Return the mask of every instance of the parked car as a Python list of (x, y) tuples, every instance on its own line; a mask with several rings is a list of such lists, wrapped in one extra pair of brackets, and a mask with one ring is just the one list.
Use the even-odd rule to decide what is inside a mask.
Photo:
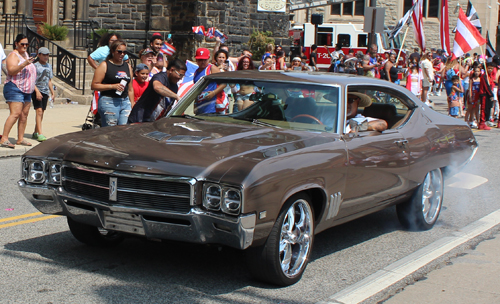
[[(22, 158), (22, 176), (18, 184), (25, 197), (41, 212), (66, 216), (71, 232), (79, 241), (91, 245), (107, 246), (119, 243), (126, 235), (229, 246), (248, 252), (249, 271), (258, 279), (282, 286), (293, 284), (301, 278), (310, 257), (315, 233), (397, 204), (397, 214), (403, 228), (421, 230), (431, 229), (439, 217), (443, 198), (444, 176), (460, 169), (472, 159), (477, 149), (477, 143), (469, 127), (460, 120), (437, 113), (419, 101), (407, 90), (386, 81), (351, 75), (326, 73), (237, 71), (210, 75), (198, 83), (175, 105), (166, 118), (153, 122), (88, 130), (52, 138), (28, 151)], [(381, 120), (388, 128), (383, 131), (366, 131), (366, 119), (347, 123), (346, 114), (352, 93), (368, 98), (370, 105), (357, 109), (359, 114)], [(216, 102), (207, 101), (206, 94), (218, 86), (225, 86), (228, 98), (221, 94)]]

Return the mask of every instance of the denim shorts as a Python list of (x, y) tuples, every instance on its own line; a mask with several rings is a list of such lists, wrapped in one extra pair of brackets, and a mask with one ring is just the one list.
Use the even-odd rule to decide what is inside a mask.
[(19, 90), (19, 89), (14, 83), (9, 81), (4, 85), (3, 92), (6, 102), (31, 102), (31, 94), (25, 93)]
[(128, 97), (115, 97), (103, 96), (101, 95), (98, 101), (98, 111), (101, 117), (101, 121), (102, 127), (119, 125), (123, 125), (127, 124), (128, 118), (130, 114), (131, 110), (131, 103)]

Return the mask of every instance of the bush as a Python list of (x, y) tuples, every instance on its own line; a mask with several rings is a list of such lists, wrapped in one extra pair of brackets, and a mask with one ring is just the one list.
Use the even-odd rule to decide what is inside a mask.
[(255, 30), (255, 28), (250, 36), (249, 45), (250, 50), (253, 54), (252, 59), (254, 60), (258, 60), (260, 61), (262, 57), (265, 52), (265, 49), (266, 45), (270, 43), (274, 45), (275, 40), (271, 38), (268, 37), (272, 35), (272, 31), (263, 31)]
[(66, 26), (52, 25), (51, 25), (47, 23), (43, 23), (40, 27), (42, 35), (47, 38), (51, 40), (57, 41), (61, 41), (66, 39), (68, 34), (68, 29)]

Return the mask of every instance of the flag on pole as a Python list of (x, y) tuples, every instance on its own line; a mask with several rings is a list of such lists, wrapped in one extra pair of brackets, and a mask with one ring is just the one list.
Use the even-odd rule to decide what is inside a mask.
[(487, 41), (486, 46), (486, 54), (489, 58), (493, 58), (497, 54), (490, 41), (489, 37), (489, 33), (487, 31), (486, 38)]
[(422, 51), (425, 51), (425, 39), (423, 25), (423, 0), (413, 0), (414, 8), (412, 18), (414, 29), (415, 36), (416, 40)]
[(175, 53), (176, 50), (175, 47), (170, 44), (166, 42), (164, 42), (164, 43), (161, 47), (160, 51), (165, 54), (171, 56)]
[(441, 1), (440, 20), (440, 34), (441, 46), (444, 51), (446, 55), (450, 54), (450, 48), (449, 27), (449, 22), (448, 18), (449, 14), (448, 9), (448, 0), (443, 0)]
[(192, 31), (196, 34), (203, 35), (205, 35), (205, 29), (203, 25), (202, 26), (198, 26), (192, 27)]
[(452, 57), (451, 60), (453, 60), (474, 48), (478, 47), (486, 43), (486, 39), (483, 38), (478, 30), (468, 19), (462, 9), (460, 7), (459, 12), (459, 16), (457, 24), (457, 31), (456, 31)]
[(227, 36), (225, 35), (217, 29), (215, 31), (215, 37), (221, 38), (220, 39), (222, 44), (223, 43), (225, 42), (225, 39), (227, 39)]
[(210, 28), (209, 28), (205, 34), (208, 38), (215, 38), (215, 29), (216, 28), (212, 27)]
[(411, 8), (407, 11), (403, 17), (403, 18), (400, 19), (398, 23), (389, 34), (389, 39), (393, 39), (400, 33), (402, 29), (405, 24), (407, 25), (410, 23), (412, 14), (413, 14), (417, 2), (415, 2)]
[(480, 33), (482, 27), (477, 13), (470, 0), (469, 0), (466, 12), (466, 15), (468, 19), (479, 31)]

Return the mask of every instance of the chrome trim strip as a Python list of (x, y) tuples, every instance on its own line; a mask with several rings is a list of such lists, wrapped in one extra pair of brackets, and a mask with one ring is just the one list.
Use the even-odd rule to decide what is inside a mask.
[(168, 197), (185, 198), (190, 198), (190, 195), (181, 195), (171, 194), (167, 192), (149, 191), (141, 190), (137, 189), (121, 188), (120, 188), (118, 184), (118, 192), (138, 193), (148, 195), (152, 195)]
[(101, 186), (96, 184), (92, 184), (90, 183), (84, 182), (70, 178), (68, 178), (64, 177), (63, 179), (64, 181), (68, 181), (79, 184), (88, 186), (92, 186), (92, 187), (104, 189), (109, 190), (109, 187)]

